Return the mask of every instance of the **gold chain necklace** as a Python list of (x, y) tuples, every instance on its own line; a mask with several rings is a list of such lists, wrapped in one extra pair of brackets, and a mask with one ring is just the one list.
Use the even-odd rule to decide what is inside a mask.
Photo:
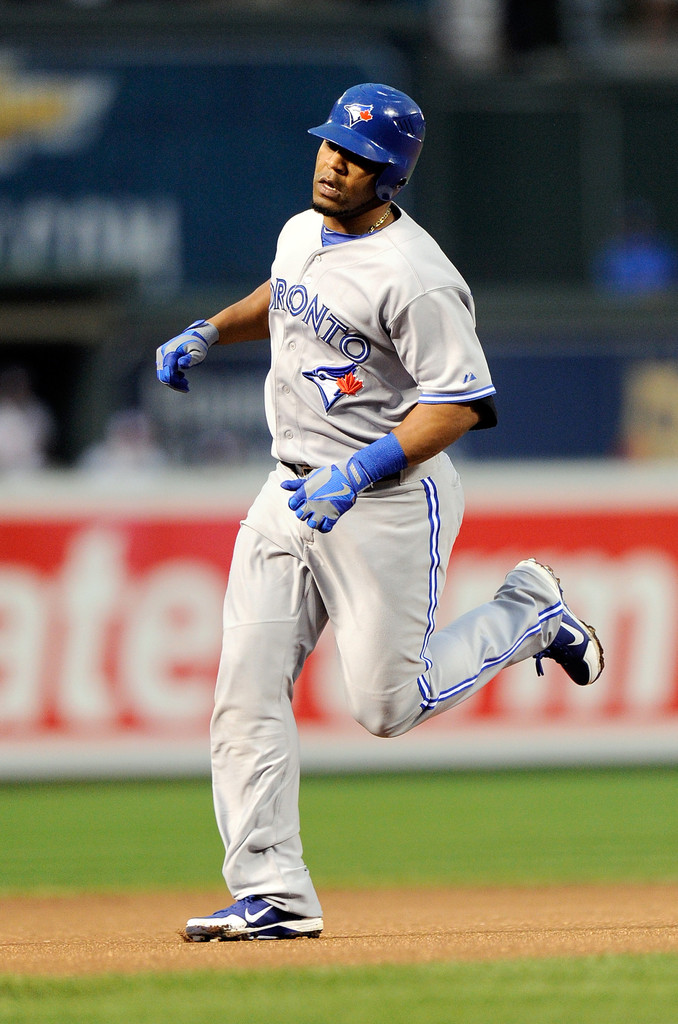
[(391, 206), (390, 203), (384, 214), (369, 228), (367, 233), (370, 234), (377, 230), (387, 219), (391, 212)]

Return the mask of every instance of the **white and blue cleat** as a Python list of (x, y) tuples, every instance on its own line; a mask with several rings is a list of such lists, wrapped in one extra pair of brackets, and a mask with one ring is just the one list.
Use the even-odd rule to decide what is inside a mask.
[(520, 564), (548, 575), (555, 584), (563, 605), (562, 621), (556, 637), (547, 648), (535, 656), (537, 674), (544, 675), (542, 660), (549, 657), (562, 667), (569, 677), (579, 686), (590, 685), (599, 677), (604, 667), (604, 652), (594, 628), (576, 616), (564, 601), (559, 579), (550, 567), (538, 562), (534, 559), (529, 559)]
[(323, 928), (323, 919), (319, 917), (305, 917), (293, 914), (272, 905), (266, 900), (258, 896), (247, 896), (228, 907), (218, 911), (208, 917), (191, 919), (187, 922), (183, 935), (186, 941), (202, 942), (214, 940), (223, 941), (261, 939), (292, 939), (300, 937), (319, 937)]

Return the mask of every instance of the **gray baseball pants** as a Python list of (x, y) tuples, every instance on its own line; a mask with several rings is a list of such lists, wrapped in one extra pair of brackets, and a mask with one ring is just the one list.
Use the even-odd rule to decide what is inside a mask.
[(348, 705), (355, 719), (376, 736), (398, 736), (469, 697), (505, 667), (540, 652), (556, 637), (563, 607), (540, 573), (513, 569), (492, 599), (435, 632), (435, 616), (452, 547), (462, 521), (464, 500), (459, 476), (444, 453), (364, 492), (329, 534), (320, 534), (299, 521), (286, 505), (290, 494), (279, 487), (291, 472), (280, 465), (271, 473), (243, 523), (236, 541), (224, 605), (224, 636), (211, 729), (213, 783), (216, 818), (225, 848), (224, 879), (235, 900), (251, 894), (266, 896), (273, 904), (305, 916), (321, 916), (322, 910), (302, 855), (298, 803), (300, 764), (297, 730), (291, 706), (294, 683), (329, 619), (333, 627)]

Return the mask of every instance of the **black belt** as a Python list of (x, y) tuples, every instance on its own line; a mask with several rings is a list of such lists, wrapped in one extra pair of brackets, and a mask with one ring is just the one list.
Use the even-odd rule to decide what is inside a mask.
[[(306, 464), (292, 464), (281, 460), (281, 465), (290, 470), (295, 476), (300, 477), (308, 476), (317, 467), (312, 467)], [(379, 479), (369, 487), (373, 489), (400, 480), (400, 472), (396, 472)]]
[(297, 476), (306, 476), (313, 472), (314, 467), (304, 464), (293, 464), (281, 461), (281, 465), (288, 469)]

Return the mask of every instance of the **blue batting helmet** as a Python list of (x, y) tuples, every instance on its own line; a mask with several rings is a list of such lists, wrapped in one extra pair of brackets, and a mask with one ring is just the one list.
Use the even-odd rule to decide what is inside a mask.
[(309, 133), (331, 142), (350, 152), (385, 166), (375, 184), (376, 196), (385, 201), (392, 199), (408, 182), (420, 154), (425, 134), (425, 121), (420, 107), (406, 94), (387, 85), (366, 83), (348, 89), (335, 103), (326, 122), (320, 126), (309, 129)]

